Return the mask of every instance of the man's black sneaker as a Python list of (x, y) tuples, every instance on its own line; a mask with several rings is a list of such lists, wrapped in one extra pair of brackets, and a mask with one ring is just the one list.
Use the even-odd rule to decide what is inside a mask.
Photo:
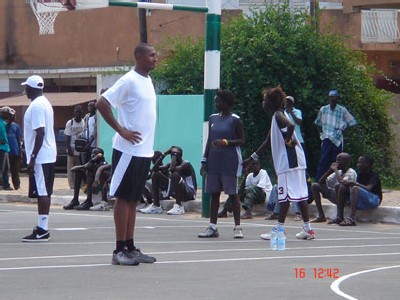
[(33, 233), (23, 238), (22, 239), (23, 242), (46, 242), (50, 239), (50, 235), (49, 231), (43, 229), (37, 226), (36, 225), (33, 229)]
[(87, 201), (83, 202), (83, 203), (79, 205), (74, 207), (75, 210), (89, 210), (93, 205), (92, 201)]
[(80, 204), (78, 200), (72, 199), (67, 205), (63, 206), (63, 209), (66, 210), (70, 210), (75, 209), (73, 208), (80, 205)]

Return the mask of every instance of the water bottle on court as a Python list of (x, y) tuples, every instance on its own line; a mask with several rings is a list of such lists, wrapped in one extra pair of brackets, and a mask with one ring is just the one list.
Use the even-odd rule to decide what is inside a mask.
[(280, 227), (278, 230), (277, 237), (277, 250), (285, 250), (286, 244), (286, 238), (284, 230), (285, 229)]
[(278, 250), (277, 245), (277, 237), (278, 237), (276, 228), (274, 226), (271, 231), (270, 240), (270, 250)]

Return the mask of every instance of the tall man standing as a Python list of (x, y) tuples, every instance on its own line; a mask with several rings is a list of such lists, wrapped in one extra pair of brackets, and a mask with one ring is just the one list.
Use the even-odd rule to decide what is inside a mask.
[(321, 107), (317, 116), (315, 123), (320, 133), (321, 142), (322, 140), (320, 158), (317, 170), (316, 181), (318, 181), (323, 174), (329, 169), (332, 163), (336, 161), (337, 155), (343, 151), (343, 133), (346, 128), (357, 124), (356, 119), (350, 114), (346, 108), (338, 104), (339, 100), (339, 94), (337, 90), (332, 90), (328, 93), (330, 104)]
[(38, 225), (34, 228), (32, 233), (21, 240), (25, 242), (41, 242), (48, 241), (50, 237), (48, 229), (48, 222), (49, 212), (54, 181), (54, 165), (57, 153), (54, 131), (54, 116), (53, 109), (49, 101), (42, 93), (44, 86), (43, 79), (37, 75), (33, 75), (20, 85), (27, 86), (25, 87), (27, 98), (32, 100), (24, 115), (24, 137), (27, 160), (27, 172), (29, 176), (29, 198), (37, 198), (38, 208)]
[[(153, 84), (149, 74), (154, 67), (158, 59), (155, 49), (148, 44), (142, 43), (135, 48), (134, 53), (136, 64), (133, 70), (123, 76), (99, 98), (95, 106), (107, 122), (116, 132), (113, 141), (112, 167), (113, 173), (110, 188), (110, 194), (116, 198), (114, 209), (114, 219), (116, 234), (116, 248), (113, 253), (112, 264), (119, 265), (137, 265), (141, 263), (154, 263), (156, 259), (140, 252), (134, 245), (134, 233), (136, 217), (136, 206), (142, 197), (153, 154), (153, 150), (156, 120), (156, 96)], [(118, 121), (113, 115), (111, 107), (115, 108), (118, 113)]]

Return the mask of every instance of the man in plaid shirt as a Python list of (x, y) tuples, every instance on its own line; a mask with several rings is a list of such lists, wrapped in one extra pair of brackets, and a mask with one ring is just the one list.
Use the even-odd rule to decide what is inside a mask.
[(338, 105), (339, 99), (339, 94), (337, 90), (332, 90), (328, 93), (330, 104), (321, 107), (315, 121), (320, 134), (320, 138), (322, 142), (321, 149), (320, 158), (317, 170), (316, 181), (328, 170), (330, 166), (336, 159), (337, 155), (343, 151), (343, 131), (348, 127), (356, 125), (357, 123), (356, 119), (352, 116), (344, 106)]

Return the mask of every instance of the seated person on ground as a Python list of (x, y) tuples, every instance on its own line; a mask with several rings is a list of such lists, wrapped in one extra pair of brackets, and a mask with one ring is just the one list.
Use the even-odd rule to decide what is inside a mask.
[(160, 205), (160, 191), (162, 187), (168, 186), (168, 196), (172, 196), (176, 199), (176, 203), (171, 210), (168, 211), (167, 214), (175, 215), (184, 214), (185, 212), (181, 202), (195, 199), (197, 188), (195, 173), (193, 168), (189, 161), (183, 160), (183, 150), (179, 147), (173, 146), (163, 154), (162, 158), (167, 155), (171, 155), (171, 160), (168, 164), (160, 166), (156, 163), (154, 167), (154, 172), (152, 175), (152, 189), (153, 203), (147, 207), (139, 210), (140, 212), (149, 214), (156, 213), (162, 213), (163, 209)]
[[(379, 174), (373, 171), (373, 158), (368, 155), (363, 155), (359, 157), (357, 165), (357, 180), (344, 180), (340, 183), (338, 191), (337, 211), (337, 215), (335, 219), (329, 222), (331, 224), (338, 224), (341, 226), (356, 226), (355, 215), (357, 210), (365, 210), (377, 208), (381, 204), (382, 198), (382, 188)], [(348, 218), (344, 219), (344, 207), (347, 201), (350, 201), (351, 210)]]
[[(92, 199), (93, 189), (93, 184), (98, 167), (106, 164), (104, 157), (104, 153), (103, 149), (99, 148), (94, 148), (91, 153), (91, 158), (86, 164), (73, 167), (70, 171), (76, 172), (75, 176), (74, 189), (74, 194), (73, 198), (68, 205), (62, 207), (66, 210), (76, 209), (79, 210), (89, 210), (93, 205)], [(86, 200), (81, 204), (79, 202), (79, 192), (81, 188), (82, 183), (86, 177), (87, 191), (86, 189), (87, 196)]]
[(354, 169), (350, 168), (351, 156), (347, 153), (343, 152), (337, 155), (336, 162), (332, 163), (328, 171), (323, 174), (317, 183), (313, 183), (311, 187), (312, 194), (317, 208), (318, 213), (317, 217), (310, 221), (315, 223), (320, 222), (325, 222), (326, 220), (324, 212), (322, 208), (320, 192), (323, 197), (335, 204), (337, 204), (337, 191), (339, 187), (339, 184), (343, 182), (343, 180), (348, 181), (356, 181), (357, 175)]
[(245, 211), (241, 216), (242, 219), (248, 219), (252, 218), (252, 209), (255, 204), (259, 204), (264, 203), (267, 198), (269, 198), (269, 195), (272, 189), (272, 185), (269, 177), (267, 171), (261, 168), (259, 160), (253, 160), (252, 164), (252, 168), (253, 172), (247, 175), (245, 183), (244, 197), (242, 206)]
[(101, 193), (101, 202), (98, 204), (92, 207), (90, 207), (90, 210), (97, 211), (103, 211), (110, 210), (112, 207), (111, 199), (109, 199), (109, 187), (111, 180), (111, 175), (112, 165), (110, 164), (105, 164), (100, 166), (99, 166), (96, 171), (94, 180), (92, 186), (93, 190), (98, 189), (100, 189)]

